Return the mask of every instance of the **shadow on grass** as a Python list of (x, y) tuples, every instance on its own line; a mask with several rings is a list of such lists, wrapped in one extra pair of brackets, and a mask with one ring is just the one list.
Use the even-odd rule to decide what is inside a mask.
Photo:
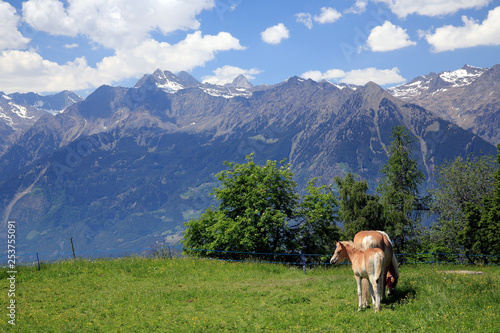
[(404, 286), (397, 288), (391, 295), (383, 299), (381, 304), (385, 304), (391, 306), (391, 308), (394, 308), (397, 304), (402, 305), (407, 304), (411, 299), (415, 299), (416, 297), (416, 289), (412, 287)]

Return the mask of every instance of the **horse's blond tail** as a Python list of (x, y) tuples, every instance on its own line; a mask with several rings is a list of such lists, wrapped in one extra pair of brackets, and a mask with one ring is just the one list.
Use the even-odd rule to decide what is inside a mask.
[(386, 237), (391, 244), (393, 247), (394, 245), (392, 241), (386, 232), (378, 230), (376, 231), (378, 232), (386, 236)]
[(369, 301), (371, 297), (369, 290), (369, 280), (364, 278), (362, 280), (362, 306), (365, 307), (369, 306)]

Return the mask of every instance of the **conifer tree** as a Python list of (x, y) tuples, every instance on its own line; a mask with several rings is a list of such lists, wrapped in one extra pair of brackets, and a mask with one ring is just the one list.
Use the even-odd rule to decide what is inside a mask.
[(352, 173), (348, 173), (345, 178), (335, 177), (335, 182), (338, 188), (339, 194), (339, 217), (343, 224), (343, 239), (353, 239), (356, 233), (362, 230), (385, 230), (385, 220), (383, 214), (383, 206), (379, 203), (379, 199), (377, 195), (367, 193), (368, 187), (367, 181), (356, 181)]
[(405, 126), (400, 125), (393, 128), (392, 133), (393, 140), (391, 144), (388, 148), (389, 154), (389, 160), (382, 170), (384, 176), (378, 186), (377, 191), (381, 197), (381, 201), (385, 208), (386, 226), (386, 230), (392, 238), (395, 244), (397, 251), (407, 250), (408, 241), (417, 235), (420, 219), (420, 210), (425, 202), (424, 198), (419, 198), (419, 189), (424, 180), (424, 175), (422, 171), (418, 169), (416, 160), (411, 157), (413, 143), (418, 140), (408, 132)]

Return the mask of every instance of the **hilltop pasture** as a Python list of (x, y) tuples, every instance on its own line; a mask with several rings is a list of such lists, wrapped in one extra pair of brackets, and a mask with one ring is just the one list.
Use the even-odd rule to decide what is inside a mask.
[[(316, 266), (307, 270), (306, 275), (301, 267), (277, 264), (227, 262), (214, 260), (186, 258), (162, 259), (146, 259), (139, 256), (113, 260), (78, 260), (42, 264), (41, 271), (34, 267), (18, 267), (16, 279), (16, 327), (11, 327), (5, 314), (0, 317), (0, 327), (17, 332), (258, 332), (493, 332), (500, 326), (500, 266), (402, 265), (400, 269), (401, 278), (396, 295), (383, 301), (381, 313), (374, 313), (373, 307), (357, 312), (356, 285), (350, 265), (330, 266)], [(9, 301), (7, 269), (2, 269), (0, 282), (2, 310)], [(483, 274), (467, 274), (463, 271), (483, 272)]]

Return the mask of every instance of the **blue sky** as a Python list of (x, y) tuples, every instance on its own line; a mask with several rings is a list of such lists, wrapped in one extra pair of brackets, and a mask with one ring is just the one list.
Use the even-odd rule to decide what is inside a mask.
[(145, 73), (151, 73), (157, 68), (174, 72), (186, 70), (201, 81), (223, 84), (232, 81), (238, 74), (244, 74), (255, 84), (275, 84), (295, 75), (320, 80), (358, 84), (374, 81), (385, 87), (401, 84), (419, 75), (457, 69), (467, 64), (479, 67), (490, 67), (500, 62), (500, 3), (495, 0), (202, 0), (52, 0), (0, 1), (0, 91), (51, 93), (67, 89), (76, 91), (85, 96), (103, 84), (131, 86)]

